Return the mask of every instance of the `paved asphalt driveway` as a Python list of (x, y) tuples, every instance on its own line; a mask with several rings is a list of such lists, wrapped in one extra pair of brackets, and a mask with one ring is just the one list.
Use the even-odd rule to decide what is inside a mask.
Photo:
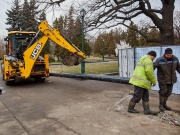
[[(23, 80), (18, 80), (15, 86), (6, 86), (2, 80), (0, 81), (0, 85), (3, 89), (3, 93), (0, 97), (0, 135), (180, 135), (180, 127), (168, 124), (154, 119), (150, 119), (149, 116), (144, 115), (141, 102), (135, 107), (141, 112), (138, 114), (131, 114), (127, 112), (128, 103), (130, 98), (129, 91), (133, 90), (133, 86), (124, 84), (99, 81), (89, 80), (81, 80), (68, 78), (50, 77), (43, 83), (35, 83), (33, 79)], [(152, 110), (158, 111), (158, 96), (157, 91), (150, 91), (150, 105)], [(180, 112), (180, 96), (173, 94), (170, 98), (168, 104), (174, 109)]]

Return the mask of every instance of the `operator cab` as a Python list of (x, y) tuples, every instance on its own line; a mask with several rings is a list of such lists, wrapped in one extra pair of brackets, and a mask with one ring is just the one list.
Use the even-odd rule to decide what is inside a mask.
[(35, 42), (33, 41), (36, 33), (35, 32), (31, 32), (15, 31), (10, 31), (12, 32), (8, 32), (8, 36), (4, 38), (4, 41), (6, 41), (6, 55), (18, 58), (19, 59), (23, 59), (23, 54), (26, 49), (32, 44)]

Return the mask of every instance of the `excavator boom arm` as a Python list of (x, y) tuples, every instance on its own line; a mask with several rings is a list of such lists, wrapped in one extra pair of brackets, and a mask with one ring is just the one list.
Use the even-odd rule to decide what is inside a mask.
[(50, 39), (56, 43), (58, 45), (66, 49), (70, 52), (75, 53), (81, 58), (79, 61), (79, 63), (84, 59), (86, 58), (85, 54), (79, 50), (79, 49), (69, 42), (60, 34), (58, 30), (52, 27), (45, 21), (43, 21), (38, 27), (38, 28), (44, 35), (37, 41), (26, 50), (23, 55), (24, 61), (24, 66), (22, 65), (20, 65), (20, 70), (22, 74), (21, 76), (25, 78), (29, 77), (30, 74), (34, 64), (38, 57), (40, 53), (44, 47), (48, 39)]
[(45, 21), (43, 21), (38, 27), (39, 30), (45, 35), (53, 41), (58, 45), (66, 49), (70, 52), (75, 53), (75, 52), (84, 59), (86, 58), (85, 54), (82, 52), (75, 46), (69, 42), (60, 34), (58, 30), (52, 27)]

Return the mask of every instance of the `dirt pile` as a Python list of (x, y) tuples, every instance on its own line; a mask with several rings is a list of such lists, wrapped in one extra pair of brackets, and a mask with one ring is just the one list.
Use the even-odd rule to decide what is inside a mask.
[(174, 110), (170, 111), (164, 111), (157, 114), (159, 115), (154, 116), (150, 116), (151, 119), (156, 119), (156, 120), (164, 122), (170, 124), (177, 126), (180, 126), (180, 113), (176, 111), (172, 111)]

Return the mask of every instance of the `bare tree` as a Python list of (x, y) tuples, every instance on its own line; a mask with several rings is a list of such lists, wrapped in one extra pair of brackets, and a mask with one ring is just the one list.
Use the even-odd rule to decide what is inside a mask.
[(57, 5), (59, 7), (61, 4), (62, 3), (67, 0), (37, 0), (37, 4), (38, 3), (42, 5), (43, 5), (44, 9), (53, 8), (51, 9), (56, 8)]
[(176, 43), (180, 43), (180, 11), (176, 11), (174, 17), (174, 27), (175, 39), (177, 40)]
[(4, 54), (5, 54), (5, 47), (4, 36), (0, 36), (0, 59), (2, 59)]
[[(99, 28), (100, 29), (110, 28), (116, 26), (122, 25), (129, 28), (129, 24), (133, 21), (134, 22), (138, 17), (138, 19), (145, 16), (149, 18), (152, 22), (153, 26), (150, 27), (155, 27), (159, 29), (160, 33), (160, 38), (154, 39), (153, 40), (148, 38), (148, 36), (143, 33), (141, 28), (135, 31), (137, 31), (145, 38), (147, 42), (158, 42), (162, 45), (173, 45), (174, 43), (174, 35), (173, 20), (173, 16), (175, 4), (179, 4), (179, 0), (94, 0), (90, 1), (84, 0), (73, 0), (75, 1), (71, 1), (75, 5), (79, 5), (79, 11), (81, 7), (84, 7), (87, 13), (86, 16), (86, 31), (90, 31), (90, 30)], [(66, 8), (61, 6), (64, 2), (71, 2), (67, 0), (37, 0), (37, 2), (42, 9), (43, 10), (51, 9), (51, 11), (60, 10)], [(75, 13), (79, 14), (79, 12)]]
[[(62, 13), (66, 12), (68, 13), (70, 6), (80, 7), (80, 1), (81, 1), (83, 0), (77, 1), (79, 0), (37, 0), (37, 2), (36, 2), (41, 10), (44, 11), (46, 11), (46, 13), (53, 12), (53, 16), (58, 13), (59, 15), (61, 14), (62, 16)], [(63, 5), (66, 1), (67, 5), (65, 6)], [(78, 13), (79, 15), (79, 12)]]
[[(173, 15), (175, 3), (175, 1), (179, 1), (177, 0), (95, 0), (90, 2), (89, 1), (88, 8), (89, 8), (88, 13), (86, 17), (89, 18), (88, 23), (88, 27), (91, 28), (103, 28), (101, 29), (112, 27), (119, 25), (122, 25), (128, 27), (129, 25), (135, 18), (142, 17), (141, 15), (144, 15), (151, 19), (154, 25), (153, 27), (157, 27), (159, 29), (160, 33), (161, 34), (160, 39), (156, 39), (150, 40), (149, 41), (153, 42), (158, 42), (162, 44), (163, 45), (173, 45), (174, 43)], [(148, 40), (147, 36), (142, 34), (140, 30), (139, 32), (147, 41), (148, 41)]]

